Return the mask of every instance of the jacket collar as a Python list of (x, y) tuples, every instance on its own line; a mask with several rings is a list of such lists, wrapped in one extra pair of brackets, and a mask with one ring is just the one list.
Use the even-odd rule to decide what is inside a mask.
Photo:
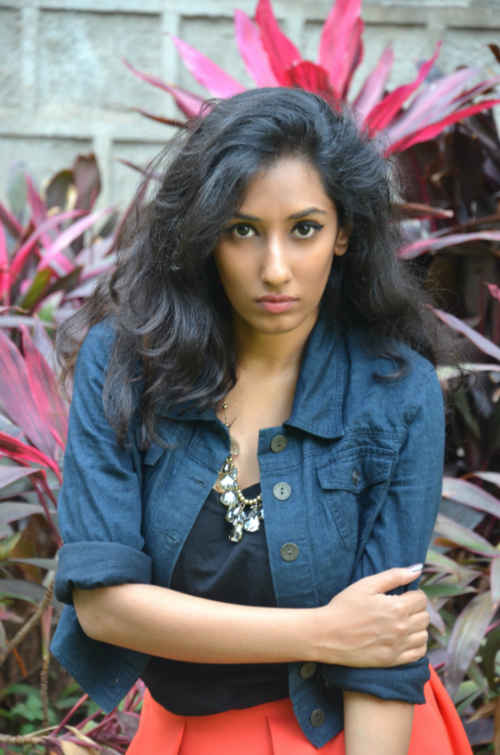
[[(344, 434), (342, 416), (342, 410), (347, 360), (344, 342), (341, 333), (328, 326), (320, 315), (308, 339), (299, 375), (290, 418), (284, 422), (284, 426), (294, 427), (319, 437), (327, 439), (339, 438)], [(157, 412), (164, 417), (180, 420), (195, 420), (219, 422), (213, 410), (209, 409), (201, 411), (182, 404)]]
[(308, 339), (298, 379), (290, 418), (284, 422), (284, 426), (292, 426), (326, 439), (333, 439), (344, 435), (342, 415), (343, 401), (347, 357), (343, 337), (339, 331), (333, 330), (321, 316), (316, 323)]

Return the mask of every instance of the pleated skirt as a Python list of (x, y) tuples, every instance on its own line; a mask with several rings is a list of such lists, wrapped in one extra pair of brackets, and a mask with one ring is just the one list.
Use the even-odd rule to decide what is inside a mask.
[[(213, 715), (185, 717), (170, 713), (157, 703), (146, 690), (139, 727), (126, 755), (236, 755), (311, 755), (318, 752), (317, 748), (309, 742), (303, 733), (293, 713), (292, 704), (289, 698), (259, 705), (241, 710), (233, 710)], [(454, 705), (435, 671), (431, 666), (431, 677), (424, 688), (426, 704), (415, 706), (411, 741), (408, 755), (473, 755), (465, 732)], [(345, 755), (344, 733), (342, 732), (320, 749), (322, 755)]]

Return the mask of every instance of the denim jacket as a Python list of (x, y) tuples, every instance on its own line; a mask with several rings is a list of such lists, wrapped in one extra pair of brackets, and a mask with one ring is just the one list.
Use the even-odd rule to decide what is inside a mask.
[[(395, 566), (402, 567), (424, 561), (441, 497), (444, 445), (443, 397), (435, 370), (430, 362), (408, 347), (397, 344), (411, 366), (408, 375), (394, 380), (375, 377), (395, 370), (392, 360), (367, 353), (361, 335), (336, 333), (320, 317), (307, 342), (290, 417), (282, 426), (260, 430), (258, 456), (269, 559), (277, 604), (281, 607), (313, 607), (325, 605), (338, 593), (359, 579)], [(88, 589), (125, 583), (153, 584), (168, 587), (178, 555), (227, 455), (230, 442), (227, 429), (213, 411), (167, 410), (158, 413), (157, 434), (168, 448), (154, 442), (146, 452), (139, 449), (137, 422), (131, 424), (129, 449), (121, 449), (103, 412), (103, 384), (115, 334), (110, 321), (103, 321), (90, 330), (77, 357), (62, 489), (57, 507), (64, 544), (60, 551), (56, 583), (56, 598), (66, 603), (50, 650), (91, 697), (107, 711), (116, 706), (140, 675), (150, 656), (91, 639), (82, 630), (72, 603), (72, 588)], [(306, 736), (318, 749), (343, 729), (343, 690), (358, 691), (386, 699), (424, 703), (423, 687), (430, 675), (426, 658), (417, 662), (392, 668), (355, 668), (338, 665), (289, 663), (289, 692), (297, 719)], [(271, 443), (276, 436), (283, 436), (287, 442)]]

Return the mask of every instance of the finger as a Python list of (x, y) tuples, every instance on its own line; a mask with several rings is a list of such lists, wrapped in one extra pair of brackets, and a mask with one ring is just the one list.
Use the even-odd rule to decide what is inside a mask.
[(397, 666), (412, 663), (422, 659), (426, 655), (427, 651), (427, 646), (428, 645), (424, 644), (417, 647), (406, 650), (400, 654), (394, 662), (389, 665), (393, 666)]
[(393, 568), (369, 577), (364, 578), (365, 585), (372, 593), (385, 593), (400, 586), (406, 585), (412, 582), (420, 576), (423, 566), (421, 563), (407, 568)]
[(411, 615), (408, 622), (409, 632), (407, 633), (411, 634), (422, 631), (426, 630), (429, 625), (430, 621), (430, 616), (426, 611), (422, 611), (422, 612)]
[(405, 606), (409, 614), (418, 613), (426, 610), (428, 601), (427, 597), (422, 590), (413, 590), (407, 592), (400, 596), (398, 596), (400, 603)]
[(425, 629), (411, 634), (402, 648), (402, 652), (421, 647), (425, 645), (426, 647), (428, 640), (428, 633)]

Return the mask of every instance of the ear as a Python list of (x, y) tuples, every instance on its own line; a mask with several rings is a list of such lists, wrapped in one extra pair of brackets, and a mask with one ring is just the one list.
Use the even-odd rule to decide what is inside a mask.
[(339, 256), (344, 255), (347, 250), (349, 241), (349, 234), (347, 230), (341, 227), (338, 231), (337, 236), (334, 247), (334, 255)]

